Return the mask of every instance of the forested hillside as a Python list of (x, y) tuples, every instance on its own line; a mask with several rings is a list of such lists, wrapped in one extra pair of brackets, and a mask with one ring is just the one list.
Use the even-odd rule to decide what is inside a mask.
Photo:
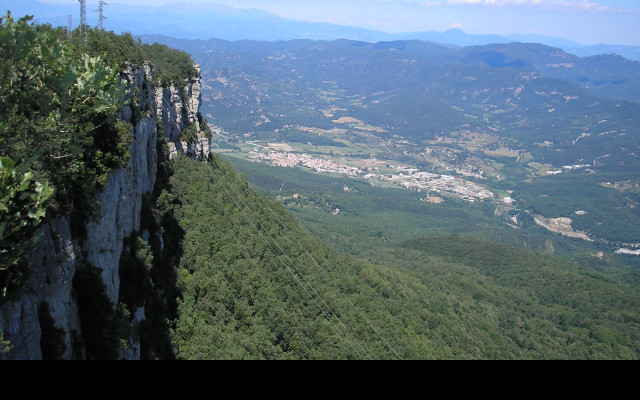
[(465, 236), (442, 236), (418, 239), (384, 247), (375, 264), (343, 256), (310, 237), (278, 202), (255, 193), (231, 165), (216, 157), (206, 164), (182, 158), (176, 162), (170, 190), (160, 197), (169, 200), (172, 214), (184, 230), (183, 253), (178, 272), (179, 306), (172, 336), (178, 358), (193, 359), (247, 358), (272, 359), (440, 359), (444, 358), (569, 359), (638, 358), (640, 350), (638, 299), (634, 288), (578, 266), (572, 262)]

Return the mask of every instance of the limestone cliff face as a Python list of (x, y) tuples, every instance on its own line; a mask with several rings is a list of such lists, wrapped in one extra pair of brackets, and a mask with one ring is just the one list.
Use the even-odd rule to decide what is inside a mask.
[[(201, 94), (201, 82), (199, 77), (192, 77), (185, 86), (179, 88), (174, 86), (156, 89), (156, 95), (157, 115), (162, 121), (165, 128), (165, 136), (168, 140), (172, 157), (181, 152), (198, 159), (209, 153), (209, 140), (202, 134), (199, 123), (198, 114), (202, 99)], [(194, 126), (195, 137), (184, 137), (182, 132), (189, 126)], [(200, 67), (196, 64), (196, 69), (200, 74)]]
[(56, 321), (56, 325), (68, 333), (64, 339), (65, 350), (63, 358), (71, 358), (71, 344), (73, 332), (80, 332), (80, 324), (78, 316), (78, 306), (72, 295), (72, 283), (77, 267), (76, 249), (72, 240), (69, 221), (66, 217), (49, 221), (40, 230), (41, 237), (38, 250), (31, 253), (26, 257), (31, 275), (18, 297), (0, 307), (0, 325), (5, 339), (10, 341), (13, 350), (5, 354), (0, 354), (1, 359), (42, 359), (41, 340), (41, 328), (39, 310), (45, 302), (49, 305), (50, 316)]
[[(38, 230), (42, 236), (36, 249), (25, 257), (30, 277), (19, 293), (0, 306), (0, 330), (13, 349), (7, 353), (0, 353), (0, 359), (43, 359), (43, 331), (48, 329), (47, 334), (54, 330), (60, 350), (58, 356), (65, 359), (83, 358), (82, 332), (77, 297), (73, 287), (73, 280), (77, 271), (90, 266), (100, 269), (107, 296), (113, 305), (118, 304), (120, 284), (119, 267), (125, 239), (140, 230), (143, 195), (153, 193), (157, 169), (157, 119), (162, 118), (165, 134), (174, 143), (180, 138), (181, 130), (196, 122), (200, 98), (200, 78), (193, 78), (185, 87), (156, 90), (144, 82), (151, 82), (151, 69), (147, 67), (126, 71), (123, 76), (129, 83), (133, 96), (131, 103), (120, 111), (119, 118), (130, 123), (132, 136), (131, 157), (125, 167), (112, 171), (103, 190), (98, 197), (100, 208), (98, 217), (86, 223), (87, 237), (79, 241), (72, 237), (69, 217), (50, 219)], [(140, 357), (140, 343), (132, 337), (127, 348), (121, 354), (122, 358), (135, 359)], [(134, 311), (133, 325), (144, 319), (144, 308)], [(192, 149), (181, 147), (185, 153)]]

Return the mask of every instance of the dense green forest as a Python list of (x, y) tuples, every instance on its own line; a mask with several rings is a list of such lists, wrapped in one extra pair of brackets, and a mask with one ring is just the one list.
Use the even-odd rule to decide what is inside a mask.
[(320, 359), (401, 358), (405, 359), (498, 358), (562, 359), (639, 358), (638, 301), (634, 287), (568, 261), (468, 236), (435, 236), (388, 245), (376, 253), (377, 263), (345, 257), (310, 236), (278, 202), (255, 193), (231, 165), (216, 157), (206, 164), (179, 158), (170, 184), (171, 212), (184, 231), (183, 254), (177, 274), (180, 294), (172, 336), (177, 358), (194, 359), (247, 358), (254, 359)]

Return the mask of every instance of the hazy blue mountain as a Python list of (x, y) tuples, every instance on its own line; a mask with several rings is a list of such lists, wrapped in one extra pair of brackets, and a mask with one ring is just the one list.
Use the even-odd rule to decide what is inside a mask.
[[(240, 40), (251, 40), (268, 41), (302, 39), (324, 40), (347, 39), (368, 42), (407, 40), (415, 39), (445, 44), (450, 47), (460, 47), (501, 43), (520, 42), (540, 43), (565, 49), (578, 56), (588, 56), (615, 53), (632, 60), (640, 60), (640, 47), (631, 46), (600, 45), (587, 47), (569, 40), (538, 35), (515, 34), (506, 36), (490, 35), (472, 35), (457, 29), (440, 32), (432, 31), (395, 34), (361, 28), (290, 20), (267, 12), (256, 10), (248, 10), (213, 4), (182, 4), (178, 3), (160, 6), (132, 6), (110, 2), (105, 8), (105, 28), (118, 32), (128, 31), (135, 35), (154, 35), (158, 34), (171, 37), (206, 40), (212, 38), (235, 41)], [(79, 22), (79, 5), (43, 3), (35, 0), (8, 1), (1, 0), (2, 13), (9, 9), (17, 16), (34, 13), (38, 22), (51, 24), (55, 26), (66, 26), (69, 14), (73, 16), (73, 23), (76, 27)], [(92, 26), (97, 26), (97, 13), (93, 10), (98, 5), (88, 4), (88, 23)]]
[(579, 57), (556, 48), (538, 44), (509, 43), (511, 44), (494, 44), (483, 46), (472, 46), (459, 49), (455, 54), (457, 61), (470, 64), (499, 68), (507, 67), (532, 69), (546, 77), (565, 80), (576, 83), (597, 95), (609, 99), (634, 101), (640, 103), (640, 62), (631, 61), (618, 55), (604, 54), (587, 57)]
[(448, 44), (457, 46), (461, 46), (481, 45), (493, 43), (506, 43), (513, 42), (513, 40), (497, 35), (474, 35), (468, 34), (459, 29), (452, 29), (444, 32), (431, 31), (425, 32), (418, 32), (392, 35), (394, 40), (416, 40), (430, 41), (444, 44)]
[(631, 60), (640, 61), (640, 46), (633, 46), (611, 45), (602, 44), (583, 47), (569, 47), (567, 51), (581, 57), (586, 57), (604, 54), (616, 54)]
[[(128, 31), (135, 35), (150, 34), (161, 34), (174, 37), (197, 39), (221, 38), (227, 40), (287, 40), (301, 38), (324, 39), (333, 39), (345, 37), (358, 40), (375, 41), (390, 39), (389, 34), (353, 27), (346, 27), (322, 23), (313, 23), (288, 20), (264, 11), (243, 9), (214, 4), (192, 3), (179, 3), (156, 6), (132, 6), (110, 2), (105, 8), (105, 28), (117, 32)], [(47, 23), (57, 26), (67, 26), (68, 15), (73, 15), (74, 27), (79, 23), (79, 5), (42, 3), (35, 0), (24, 0), (19, 2), (2, 0), (3, 13), (8, 9), (17, 15), (35, 14), (38, 23)], [(91, 11), (98, 6), (87, 4), (87, 16), (89, 25), (97, 26), (97, 13)]]
[[(584, 47), (584, 45), (574, 41), (562, 38), (558, 38), (535, 34), (512, 34), (504, 36), (512, 42), (533, 43), (541, 43), (550, 46), (565, 49), (575, 49)], [(489, 42), (484, 44), (490, 44)]]
[[(335, 52), (344, 47), (369, 48), (363, 56), (380, 57), (374, 50), (384, 48), (398, 50), (405, 54), (410, 54), (432, 64), (445, 64), (450, 63), (491, 68), (505, 68), (528, 69), (548, 78), (567, 80), (588, 90), (593, 94), (611, 100), (626, 100), (640, 103), (640, 62), (629, 60), (617, 55), (600, 55), (588, 57), (579, 57), (556, 48), (540, 44), (513, 43), (495, 44), (457, 48), (435, 43), (415, 40), (405, 41), (381, 42), (377, 44), (369, 44), (365, 42), (343, 41), (343, 46), (330, 42), (315, 42), (308, 40), (299, 40), (286, 43), (272, 42), (242, 41), (231, 42), (218, 39), (202, 40), (188, 40), (171, 38), (160, 35), (144, 35), (139, 37), (146, 43), (158, 42), (189, 52), (199, 60), (200, 54), (221, 53), (228, 51), (251, 52), (267, 58), (284, 48), (294, 51), (301, 47), (320, 47), (328, 46)], [(390, 60), (380, 59), (378, 65), (386, 65)], [(344, 54), (336, 53), (336, 57), (347, 56), (350, 50)], [(260, 59), (255, 59), (256, 66), (260, 63)]]

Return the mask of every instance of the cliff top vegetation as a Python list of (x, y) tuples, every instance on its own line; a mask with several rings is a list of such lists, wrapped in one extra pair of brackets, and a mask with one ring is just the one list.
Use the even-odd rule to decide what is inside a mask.
[(130, 147), (133, 133), (131, 125), (116, 118), (117, 112), (128, 104), (127, 85), (122, 79), (122, 73), (129, 65), (136, 67), (151, 63), (155, 82), (144, 82), (148, 85), (168, 85), (174, 82), (178, 85), (199, 74), (188, 54), (160, 45), (143, 45), (129, 34), (123, 35), (87, 28), (86, 40), (77, 29), (69, 38), (65, 29), (35, 24), (30, 16), (15, 19), (10, 13), (0, 19), (0, 166), (3, 179), (0, 184), (0, 290), (3, 297), (8, 288), (24, 279), (18, 268), (20, 258), (35, 242), (33, 238), (36, 228), (48, 214), (70, 214), (74, 226), (73, 220), (84, 221), (97, 207), (94, 197), (105, 184), (109, 172), (126, 164), (130, 157)]

